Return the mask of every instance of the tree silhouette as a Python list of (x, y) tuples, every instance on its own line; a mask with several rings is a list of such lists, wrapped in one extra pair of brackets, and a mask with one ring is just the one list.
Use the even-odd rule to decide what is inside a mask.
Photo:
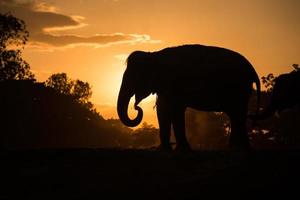
[(296, 71), (300, 70), (299, 65), (300, 64), (294, 64), (291, 66), (295, 69), (293, 70)]
[(70, 95), (71, 93), (72, 88), (74, 84), (72, 80), (68, 78), (66, 73), (57, 73), (52, 75), (46, 80), (45, 85), (54, 89), (60, 93), (67, 95)]
[(78, 80), (73, 80), (68, 77), (66, 73), (57, 73), (52, 75), (46, 80), (45, 85), (52, 88), (62, 94), (71, 96), (73, 98), (77, 101), (82, 105), (92, 111), (93, 105), (89, 100), (92, 95), (91, 87), (88, 82), (86, 82), (76, 79)]
[(0, 108), (1, 112), (0, 119), (0, 149), (21, 148), (35, 148), (86, 147), (132, 147), (137, 148), (151, 146), (155, 145), (158, 137), (158, 130), (152, 126), (145, 125), (139, 130), (135, 131), (126, 127), (117, 119), (110, 119), (106, 120), (97, 112), (93, 109), (93, 105), (89, 100), (92, 94), (91, 86), (86, 82), (79, 80), (73, 80), (68, 77), (66, 73), (59, 73), (51, 75), (46, 82), (42, 83), (37, 82), (33, 79), (34, 75), (30, 70), (29, 64), (22, 59), (22, 49), (28, 40), (29, 34), (23, 21), (9, 14), (0, 14)]
[(7, 13), (2, 15), (0, 12), (0, 81), (7, 80), (17, 80), (34, 79), (34, 74), (30, 71), (30, 67), (28, 63), (22, 59), (21, 55), (21, 51), (28, 40), (29, 34), (26, 29), (25, 22)]
[(90, 98), (92, 95), (91, 87), (90, 86), (88, 82), (84, 82), (80, 80), (76, 80), (74, 83), (73, 88), (73, 90), (71, 94), (72, 95), (82, 103), (84, 104), (88, 103)]
[(134, 148), (149, 148), (160, 145), (159, 144), (159, 130), (152, 125), (145, 122), (144, 122), (141, 127), (133, 131), (132, 135), (132, 142), (131, 146)]
[(265, 87), (267, 90), (267, 92), (272, 92), (273, 88), (275, 84), (276, 75), (275, 77), (273, 74), (274, 73), (269, 73), (268, 75), (262, 77), (262, 82)]
[(76, 100), (70, 95), (61, 94), (51, 87), (47, 87), (42, 83), (38, 83), (27, 80), (10, 80), (0, 82), (0, 108), (1, 112), (0, 119), (0, 149), (29, 148), (84, 148), (88, 147), (92, 148), (101, 147), (128, 147), (131, 139), (130, 134), (131, 129), (120, 129), (114, 126), (112, 120), (106, 120), (100, 115), (92, 110), (88, 109)]

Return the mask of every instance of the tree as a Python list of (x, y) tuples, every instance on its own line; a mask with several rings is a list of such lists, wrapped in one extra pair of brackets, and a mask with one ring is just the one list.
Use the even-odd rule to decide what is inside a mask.
[(30, 67), (28, 63), (22, 59), (21, 55), (21, 51), (28, 40), (29, 34), (26, 29), (25, 22), (7, 13), (2, 15), (0, 12), (0, 81), (6, 80), (10, 80), (12, 79), (17, 80), (34, 79), (34, 74), (30, 71)]
[(52, 88), (61, 93), (66, 95), (70, 95), (73, 87), (74, 83), (71, 79), (68, 78), (66, 73), (57, 73), (52, 75), (46, 80), (45, 85)]
[(135, 148), (151, 148), (159, 145), (159, 129), (156, 128), (152, 125), (145, 122), (144, 122), (141, 127), (133, 131), (132, 135), (132, 147)]
[(76, 80), (74, 84), (72, 93), (70, 94), (72, 95), (81, 102), (84, 103), (88, 103), (90, 98), (92, 95), (91, 87), (90, 86), (88, 82), (84, 82), (80, 80)]
[(275, 81), (276, 77), (271, 73), (270, 73), (267, 75), (262, 77), (262, 82), (265, 87), (267, 90), (267, 92), (272, 92), (273, 88), (275, 84)]
[(82, 105), (89, 109), (90, 110), (92, 109), (93, 105), (89, 100), (92, 95), (91, 87), (88, 82), (86, 82), (76, 79), (78, 80), (73, 80), (69, 78), (68, 77), (66, 73), (57, 73), (52, 75), (46, 80), (45, 85), (54, 89), (60, 93), (71, 96)]
[(300, 64), (294, 64), (291, 66), (295, 69), (293, 70), (296, 71), (300, 70), (299, 65)]

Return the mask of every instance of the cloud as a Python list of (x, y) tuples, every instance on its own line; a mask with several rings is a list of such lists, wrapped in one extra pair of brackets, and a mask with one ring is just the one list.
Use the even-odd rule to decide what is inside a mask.
[(33, 36), (39, 33), (45, 33), (47, 28), (53, 28), (57, 27), (66, 28), (75, 28), (82, 27), (84, 24), (80, 20), (80, 18), (76, 17), (69, 16), (55, 12), (58, 9), (54, 7), (44, 3), (39, 3), (35, 1), (28, 1), (6, 0), (0, 0), (0, 12), (4, 13), (5, 12), (10, 12), (17, 17), (24, 20), (26, 23), (27, 27)]
[(29, 44), (30, 47), (34, 47), (38, 49), (45, 49), (68, 48), (78, 46), (104, 47), (116, 44), (129, 43), (127, 44), (148, 43), (159, 43), (159, 40), (152, 40), (150, 36), (145, 34), (129, 34), (121, 33), (101, 34), (97, 34), (90, 36), (86, 36), (67, 34), (61, 34), (61, 31), (81, 28), (88, 25), (83, 22), (85, 18), (82, 16), (71, 16), (59, 13), (59, 8), (48, 4), (30, 0), (0, 0), (0, 12), (2, 13), (9, 12), (19, 18), (24, 20), (30, 33)]
[(117, 33), (109, 34), (100, 34), (92, 36), (87, 37), (75, 35), (59, 35), (44, 33), (45, 34), (40, 34), (35, 36), (36, 41), (44, 42), (48, 44), (50, 44), (55, 47), (59, 47), (63, 46), (68, 47), (81, 46), (85, 45), (87, 46), (100, 47), (109, 46), (113, 44), (129, 43), (132, 44), (143, 43), (148, 42), (150, 43), (157, 42), (150, 39), (150, 36), (146, 35), (130, 34)]

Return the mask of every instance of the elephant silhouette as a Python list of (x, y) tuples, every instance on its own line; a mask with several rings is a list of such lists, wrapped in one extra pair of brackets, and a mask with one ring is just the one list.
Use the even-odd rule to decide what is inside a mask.
[[(117, 111), (120, 119), (126, 126), (133, 127), (138, 125), (141, 121), (143, 117), (143, 111), (138, 105), (142, 100), (152, 93), (157, 95), (157, 116), (159, 124), (160, 134), (160, 144), (159, 149), (166, 150), (173, 150), (170, 143), (171, 127), (173, 127), (176, 143), (175, 150), (191, 150), (185, 134), (185, 111), (187, 107), (193, 108), (197, 110), (207, 111), (224, 112), (229, 116), (231, 123), (231, 131), (229, 139), (229, 147), (237, 149), (244, 149), (250, 147), (248, 135), (246, 129), (246, 123), (248, 108), (248, 102), (253, 89), (253, 84), (255, 82), (258, 93), (257, 104), (259, 103), (260, 89), (260, 83), (259, 78), (255, 70), (249, 61), (244, 57), (238, 53), (228, 49), (217, 47), (200, 45), (197, 44), (193, 45), (186, 45), (166, 48), (158, 51), (152, 52), (136, 51), (130, 54), (127, 59), (127, 67), (124, 73), (119, 93), (117, 105)], [(128, 115), (128, 106), (130, 99), (135, 95), (135, 101), (134, 108), (138, 111), (137, 115), (134, 119), (130, 119)]]
[(275, 112), (280, 112), (286, 109), (292, 108), (295, 106), (300, 105), (300, 70), (295, 70), (291, 72), (279, 75), (275, 80), (275, 84), (274, 84), (269, 105), (263, 111), (263, 112), (256, 115), (252, 115), (251, 118), (255, 120), (263, 120), (275, 114)]

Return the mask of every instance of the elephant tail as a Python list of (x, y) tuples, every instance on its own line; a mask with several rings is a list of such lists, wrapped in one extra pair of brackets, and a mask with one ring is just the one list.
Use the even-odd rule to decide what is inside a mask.
[(258, 75), (252, 66), (253, 72), (253, 82), (251, 83), (255, 83), (256, 87), (256, 109), (255, 114), (249, 114), (248, 113), (247, 118), (253, 119), (252, 120), (256, 121), (257, 117), (259, 116), (260, 106), (261, 90), (261, 85), (260, 80)]
[(256, 115), (257, 115), (259, 114), (260, 106), (261, 90), (261, 87), (260, 80), (256, 72), (255, 74), (255, 79), (254, 81), (256, 85), (256, 92), (257, 90), (256, 95), (257, 95), (256, 104)]

